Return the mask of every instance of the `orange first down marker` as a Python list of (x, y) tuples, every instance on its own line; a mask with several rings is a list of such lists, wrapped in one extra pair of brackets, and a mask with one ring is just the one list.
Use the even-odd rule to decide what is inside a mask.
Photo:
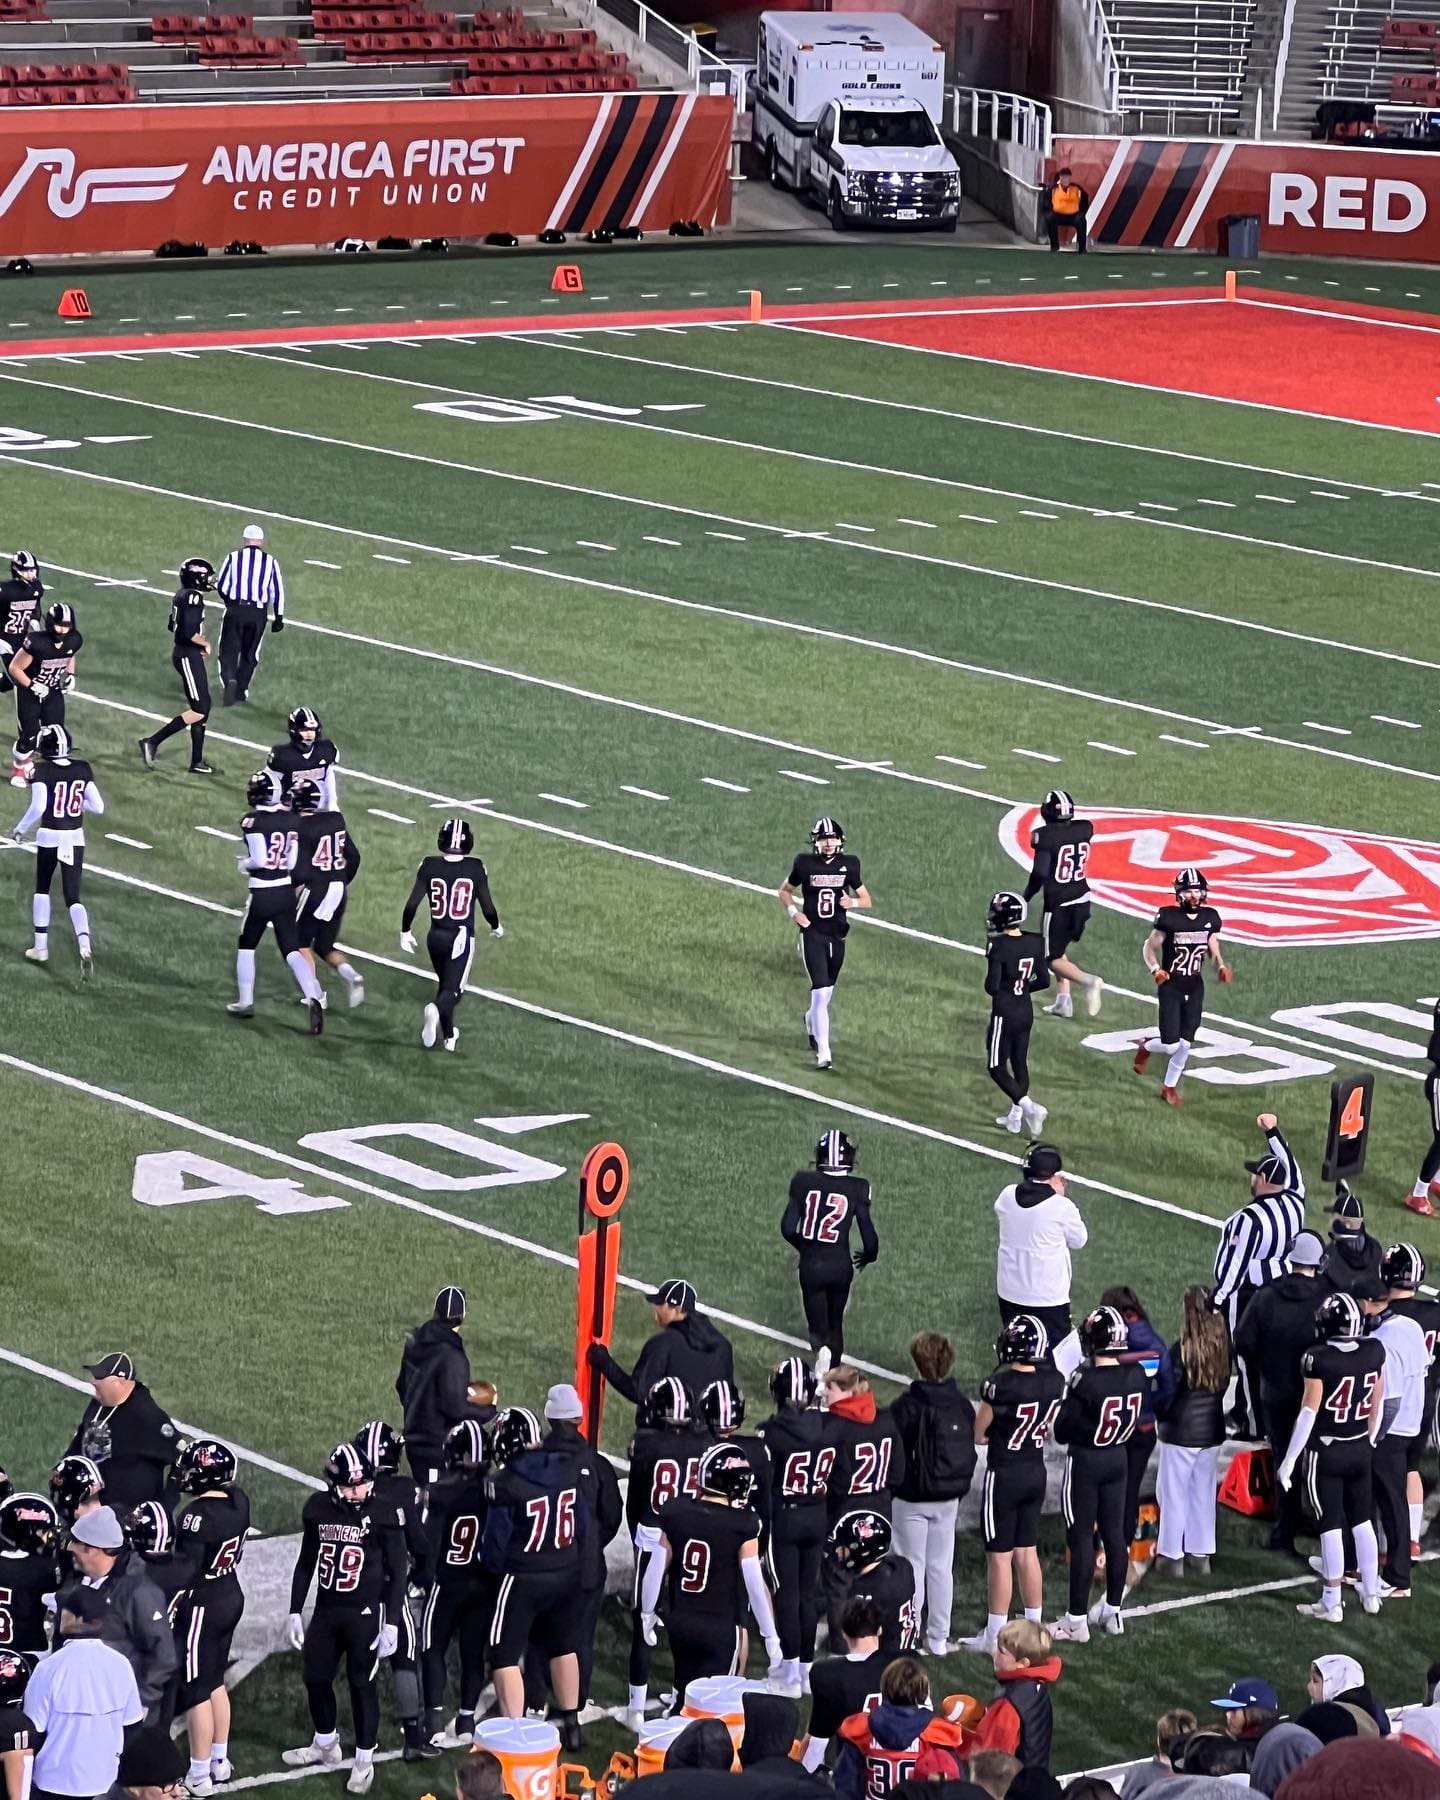
[(556, 265), (551, 282), (551, 290), (558, 292), (581, 292), (585, 290), (580, 266), (571, 264)]
[(57, 310), (59, 318), (82, 319), (91, 317), (91, 308), (84, 290), (65, 290), (62, 296)]

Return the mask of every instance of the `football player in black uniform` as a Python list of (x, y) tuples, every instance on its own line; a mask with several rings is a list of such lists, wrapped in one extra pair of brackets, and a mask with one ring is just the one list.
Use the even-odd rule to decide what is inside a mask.
[(1100, 977), (1084, 973), (1068, 954), (1070, 947), (1080, 941), (1090, 920), (1090, 889), (1086, 875), (1094, 829), (1090, 821), (1076, 816), (1074, 798), (1065, 790), (1049, 790), (1041, 803), (1041, 823), (1032, 832), (1033, 865), (1022, 895), (1027, 904), (1038, 892), (1042, 895), (1042, 940), (1047, 964), (1057, 977), (1057, 998), (1044, 1010), (1065, 1019), (1073, 1016), (1072, 982), (1084, 988), (1086, 1013), (1093, 1017), (1101, 1011), (1103, 983)]
[(977, 1654), (992, 1655), (1000, 1629), (1007, 1623), (1014, 1585), (1018, 1584), (1026, 1618), (1040, 1623), (1043, 1600), (1041, 1566), (1036, 1548), (1039, 1518), (1046, 1490), (1044, 1448), (1054, 1428), (1065, 1390), (1064, 1380), (1049, 1358), (1049, 1344), (1043, 1324), (1031, 1315), (1021, 1313), (1007, 1323), (995, 1341), (998, 1366), (984, 1384), (976, 1414), (975, 1441), (987, 1444), (987, 1464), (982, 1493), (982, 1521), (987, 1557), (987, 1623), (983, 1632), (962, 1641), (962, 1647)]
[(845, 1512), (834, 1524), (827, 1541), (827, 1563), (839, 1571), (841, 1580), (829, 1584), (831, 1591), (830, 1634), (838, 1644), (847, 1607), (857, 1599), (869, 1599), (878, 1609), (882, 1617), (881, 1645), (892, 1657), (914, 1649), (919, 1639), (919, 1617), (915, 1602), (914, 1568), (906, 1558), (892, 1551), (892, 1529), (888, 1518), (872, 1509), (862, 1508)]
[(626, 1499), (626, 1522), (636, 1548), (627, 1721), (635, 1731), (644, 1722), (648, 1696), (649, 1648), (642, 1630), (640, 1597), (649, 1563), (660, 1553), (659, 1509), (679, 1495), (698, 1497), (699, 1465), (710, 1444), (708, 1433), (695, 1418), (693, 1398), (678, 1377), (664, 1377), (649, 1389), (637, 1411), (637, 1429), (628, 1449), (630, 1471)]
[[(1122, 1612), (1129, 1547), (1124, 1531), (1128, 1460), (1125, 1446), (1138, 1427), (1149, 1380), (1140, 1364), (1117, 1361), (1127, 1342), (1126, 1321), (1115, 1308), (1102, 1305), (1089, 1314), (1079, 1326), (1080, 1344), (1086, 1360), (1071, 1374), (1054, 1426), (1054, 1436), (1068, 1448), (1062, 1500), (1070, 1555), (1068, 1612), (1051, 1627), (1051, 1636), (1064, 1641), (1088, 1643), (1090, 1623), (1102, 1624), (1111, 1636), (1124, 1633)], [(1096, 1563), (1095, 1544), (1097, 1530), (1106, 1555), (1105, 1596), (1092, 1609), (1088, 1601)]]
[(51, 1470), (49, 1478), (50, 1497), (63, 1525), (68, 1528), (79, 1516), (97, 1509), (101, 1505), (104, 1483), (100, 1468), (88, 1456), (67, 1453)]
[(1207, 904), (1208, 882), (1203, 872), (1194, 866), (1182, 869), (1174, 881), (1176, 905), (1160, 907), (1141, 954), (1158, 987), (1158, 1040), (1141, 1038), (1133, 1064), (1135, 1073), (1143, 1076), (1153, 1049), (1169, 1057), (1161, 1091), (1162, 1100), (1173, 1106), (1182, 1105), (1178, 1085), (1204, 1014), (1204, 962), (1211, 960), (1222, 983), (1230, 983), (1234, 973), (1224, 959), (1220, 935), (1222, 920), (1217, 911)]
[(1391, 1310), (1414, 1320), (1422, 1329), (1430, 1359), (1425, 1395), (1423, 1428), (1408, 1446), (1406, 1494), (1408, 1507), (1412, 1559), (1418, 1556), (1423, 1529), (1423, 1490), (1421, 1464), (1425, 1450), (1435, 1439), (1440, 1412), (1440, 1298), (1418, 1292), (1425, 1279), (1426, 1263), (1413, 1244), (1401, 1243), (1388, 1246), (1381, 1264), (1381, 1280), (1385, 1283)]
[(57, 868), (79, 955), (82, 979), (88, 977), (94, 967), (88, 910), (80, 898), (85, 844), (83, 821), (86, 814), (102, 815), (106, 809), (87, 760), (72, 757), (69, 737), (62, 725), (48, 724), (41, 727), (35, 743), (41, 760), (30, 767), (30, 796), (28, 809), (13, 831), (15, 840), (22, 843), (31, 827), (36, 827), (37, 852), (32, 912), (34, 943), (24, 951), (27, 959), (41, 964), (48, 963), (52, 889)]
[(342, 812), (324, 805), (321, 784), (308, 776), (294, 780), (291, 789), (291, 806), (295, 819), (296, 854), (291, 876), (295, 889), (297, 927), (301, 949), (314, 971), (317, 957), (333, 967), (345, 983), (349, 1008), (359, 1007), (365, 998), (363, 978), (336, 944), (346, 908), (349, 887), (362, 859)]
[(428, 1552), (423, 1497), (412, 1475), (402, 1472), (405, 1437), (382, 1420), (372, 1421), (363, 1426), (352, 1441), (375, 1471), (373, 1506), (399, 1530), (407, 1556), (406, 1596), (394, 1620), (398, 1628), (398, 1645), (390, 1660), (390, 1671), (402, 1725), (405, 1762), (414, 1762), (435, 1754), (422, 1732), (422, 1707), (419, 1666), (419, 1641), (409, 1602), (409, 1589), (420, 1590)]
[(816, 1407), (817, 1382), (811, 1368), (798, 1357), (781, 1363), (770, 1375), (770, 1390), (776, 1410), (758, 1429), (768, 1451), (773, 1471), (770, 1559), (783, 1661), (778, 1680), (792, 1694), (797, 1681), (802, 1689), (814, 1656), (819, 1612), (818, 1587), (827, 1531), (828, 1490), (842, 1423)]
[[(817, 1140), (814, 1169), (798, 1171), (791, 1179), (787, 1204), (781, 1223), (782, 1237), (798, 1252), (801, 1295), (811, 1349), (824, 1357), (819, 1374), (843, 1360), (843, 1320), (854, 1272), (876, 1261), (880, 1249), (870, 1213), (870, 1182), (854, 1174), (857, 1147), (843, 1131), (831, 1128)], [(860, 1248), (852, 1253), (849, 1241), (852, 1225), (859, 1231)]]
[(8, 675), (8, 662), (38, 623), (37, 617), (44, 590), (35, 556), (29, 550), (18, 550), (10, 560), (10, 579), (0, 585), (0, 694), (12, 692), (15, 688)]
[(239, 935), (236, 961), (237, 999), (225, 1009), (234, 1017), (253, 1017), (256, 951), (268, 927), (273, 928), (276, 942), (308, 1004), (310, 1035), (322, 1034), (326, 999), (312, 968), (300, 948), (292, 874), (299, 845), (293, 816), (282, 802), (270, 774), (260, 770), (247, 783), (247, 799), (251, 810), (240, 823), (247, 850), (237, 865), (248, 881), (247, 904)]
[(24, 1800), (32, 1791), (32, 1769), (34, 1753), (40, 1735), (23, 1710), (23, 1699), (32, 1666), (25, 1657), (7, 1647), (0, 1650), (0, 1792), (9, 1800)]
[(186, 1785), (192, 1795), (203, 1795), (233, 1776), (227, 1751), (232, 1707), (224, 1679), (234, 1633), (244, 1612), (245, 1599), (238, 1573), (250, 1527), (250, 1499), (237, 1484), (237, 1460), (229, 1447), (213, 1439), (190, 1440), (178, 1457), (175, 1472), (181, 1493), (192, 1498), (177, 1520), (178, 1552), (191, 1564), (191, 1586), (175, 1626), (182, 1662), (178, 1709), (186, 1718), (190, 1757)]
[(750, 1506), (760, 1520), (762, 1557), (767, 1559), (772, 1508), (772, 1470), (767, 1446), (761, 1436), (742, 1433), (746, 1412), (746, 1398), (733, 1380), (722, 1378), (708, 1384), (699, 1395), (696, 1408), (699, 1418), (714, 1441), (725, 1443), (745, 1456), (755, 1480)]
[[(292, 1580), (286, 1638), (292, 1648), (303, 1651), (304, 1679), (314, 1732), (311, 1744), (282, 1752), (282, 1761), (291, 1766), (336, 1765), (342, 1760), (333, 1683), (344, 1658), (357, 1748), (346, 1790), (366, 1794), (373, 1783), (380, 1708), (375, 1677), (380, 1659), (394, 1654), (398, 1641), (397, 1620), (404, 1604), (406, 1550), (400, 1532), (374, 1503), (374, 1470), (349, 1442), (336, 1445), (325, 1464), (326, 1492), (310, 1496), (302, 1511), (302, 1541)], [(312, 1578), (316, 1580), (316, 1605), (308, 1630), (301, 1616)]]
[(581, 1629), (581, 1541), (590, 1524), (577, 1485), (574, 1458), (543, 1450), (540, 1420), (526, 1408), (510, 1407), (498, 1414), (489, 1442), (493, 1472), (487, 1482), (482, 1558), (494, 1595), (489, 1641), (491, 1673), (500, 1714), (521, 1719), (525, 1712), (523, 1657), (530, 1643), (548, 1660), (552, 1694), (559, 1712), (562, 1747), (571, 1752), (581, 1749), (578, 1647)]
[(215, 570), (203, 557), (191, 557), (179, 568), (180, 585), (172, 599), (167, 628), (172, 638), (171, 662), (180, 680), (185, 700), (183, 710), (157, 731), (136, 741), (140, 757), (147, 769), (154, 766), (160, 744), (188, 728), (190, 738), (189, 773), (212, 776), (221, 772), (206, 761), (204, 753), (206, 726), (212, 706), (206, 664), (213, 647), (205, 634), (205, 595), (215, 587)]
[(666, 1571), (669, 1577), (664, 1619), (672, 1649), (678, 1713), (690, 1681), (740, 1672), (745, 1663), (745, 1620), (747, 1599), (763, 1641), (772, 1674), (778, 1673), (781, 1657), (770, 1594), (765, 1583), (759, 1545), (760, 1523), (751, 1506), (755, 1481), (746, 1456), (731, 1444), (718, 1444), (707, 1453), (701, 1464), (699, 1498), (676, 1497), (660, 1509), (661, 1553), (648, 1565), (640, 1601), (646, 1642), (654, 1644)]
[(438, 831), (438, 854), (422, 860), (402, 916), (401, 949), (413, 955), (417, 943), (411, 927), (422, 901), (429, 906), (431, 921), (425, 945), (437, 977), (437, 998), (424, 1008), (421, 1037), (422, 1046), (432, 1048), (439, 1037), (445, 1050), (454, 1052), (459, 1038), (453, 1018), (468, 976), (474, 946), (474, 921), (477, 905), (490, 927), (492, 938), (503, 938), (504, 931), (490, 892), (484, 861), (473, 855), (474, 833), (463, 819), (450, 819)]
[(1300, 1359), (1304, 1382), (1300, 1414), (1276, 1478), (1288, 1490), (1303, 1459), (1303, 1489), (1319, 1528), (1322, 1592), (1318, 1601), (1296, 1606), (1301, 1615), (1337, 1624), (1343, 1620), (1344, 1533), (1352, 1531), (1362, 1605), (1366, 1613), (1378, 1613), (1381, 1605), (1378, 1543), (1373, 1520), (1372, 1457), (1382, 1419), (1385, 1349), (1379, 1338), (1364, 1336), (1364, 1319), (1358, 1302), (1346, 1292), (1329, 1294), (1315, 1311), (1317, 1341)]
[[(429, 1490), (427, 1515), (426, 1597), (421, 1626), (422, 1663), (427, 1743), (452, 1748), (470, 1741), (483, 1680), (492, 1601), (480, 1556), (486, 1509), (484, 1478), (486, 1451), (481, 1422), (470, 1418), (456, 1423), (446, 1435), (441, 1455), (446, 1476)], [(447, 1657), (452, 1638), (459, 1641), (459, 1705), (449, 1733), (442, 1726)]]
[(1429, 1064), (1424, 1080), (1424, 1092), (1429, 1111), (1432, 1134), (1430, 1145), (1422, 1160), (1418, 1176), (1411, 1193), (1405, 1200), (1405, 1206), (1421, 1216), (1436, 1217), (1437, 1208), (1432, 1197), (1432, 1189), (1440, 1192), (1440, 1130), (1440, 999), (1435, 1002), (1426, 1054)]
[(844, 852), (844, 832), (838, 821), (828, 817), (817, 820), (811, 830), (811, 851), (797, 855), (787, 878), (778, 891), (780, 901), (799, 930), (799, 945), (812, 990), (806, 1016), (807, 1037), (820, 1069), (832, 1066), (829, 1009), (844, 961), (849, 910), (869, 908), (873, 903), (862, 879), (860, 859)]
[(987, 1072), (1011, 1104), (996, 1122), (1014, 1135), (1025, 1129), (1032, 1138), (1039, 1137), (1049, 1110), (1029, 1097), (1028, 1047), (1033, 1023), (1032, 994), (1049, 986), (1049, 971), (1041, 935), (1023, 929), (1026, 913), (1025, 902), (1014, 892), (1002, 891), (991, 896), (987, 913), (988, 940), (985, 991), (991, 998), (991, 1014), (986, 1029)]
[(37, 619), (8, 664), (8, 677), (16, 692), (17, 727), (11, 785), (24, 788), (29, 782), (40, 729), (46, 725), (65, 726), (65, 693), (73, 689), (75, 661), (84, 641), (76, 626), (74, 608), (58, 602), (47, 608), (42, 623)]
[(292, 709), (287, 718), (287, 742), (273, 746), (266, 767), (278, 777), (283, 792), (288, 795), (292, 786), (300, 780), (309, 779), (320, 788), (323, 806), (329, 810), (338, 810), (338, 791), (335, 771), (339, 760), (335, 743), (324, 735), (319, 716), (311, 708), (303, 706)]
[(56, 1563), (63, 1534), (56, 1508), (41, 1494), (13, 1491), (0, 1504), (0, 1645), (35, 1659), (47, 1651), (45, 1595), (56, 1592), (60, 1581)]
[(824, 1760), (830, 1741), (836, 1737), (845, 1719), (871, 1710), (881, 1701), (881, 1678), (894, 1656), (880, 1645), (884, 1622), (879, 1609), (867, 1598), (851, 1600), (842, 1617), (843, 1655), (835, 1648), (809, 1671), (808, 1688), (812, 1698), (806, 1738), (799, 1760), (806, 1770), (814, 1772)]

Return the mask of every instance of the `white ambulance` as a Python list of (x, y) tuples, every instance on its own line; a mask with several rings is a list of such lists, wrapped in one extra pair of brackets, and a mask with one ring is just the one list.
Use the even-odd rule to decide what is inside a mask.
[(754, 96), (754, 136), (774, 186), (796, 189), (824, 207), (837, 231), (853, 224), (908, 224), (954, 231), (960, 211), (960, 171), (938, 132), (944, 93), (943, 48), (906, 18), (896, 14), (768, 12), (761, 14)]

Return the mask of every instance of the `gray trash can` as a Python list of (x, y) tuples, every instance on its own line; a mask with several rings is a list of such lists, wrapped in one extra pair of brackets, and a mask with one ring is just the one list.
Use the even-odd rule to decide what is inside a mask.
[(1238, 260), (1255, 260), (1260, 255), (1260, 220), (1258, 215), (1226, 215), (1219, 222), (1219, 251), (1221, 255)]

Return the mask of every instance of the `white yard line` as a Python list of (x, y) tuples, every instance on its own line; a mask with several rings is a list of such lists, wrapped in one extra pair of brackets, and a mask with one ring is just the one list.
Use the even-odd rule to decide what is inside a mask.
[(1391, 716), (1390, 715), (1370, 715), (1373, 721), (1413, 730), (1422, 729), (1422, 725), (1418, 722), (1406, 720)]
[(805, 783), (817, 785), (830, 785), (829, 780), (805, 772), (788, 769), (781, 769), (776, 772), (781, 776)]
[(1137, 755), (1136, 751), (1101, 741), (1093, 740), (1087, 740), (1087, 746), (1104, 752), (1126, 757), (1133, 757)]
[(107, 832), (105, 834), (107, 840), (143, 851), (150, 851), (153, 846), (138, 839), (114, 832)]
[(1125, 1605), (1122, 1610), (1126, 1619), (1154, 1616), (1201, 1606), (1230, 1602), (1251, 1596), (1292, 1590), (1298, 1587), (1317, 1585), (1318, 1579), (1313, 1573), (1251, 1585), (1171, 1599), (1138, 1606)]
[(404, 815), (383, 809), (371, 807), (366, 810), (373, 816), (379, 817), (395, 823), (407, 826), (414, 826), (417, 821)]
[(1167, 733), (1158, 734), (1160, 740), (1196, 750), (1208, 750), (1211, 746), (1203, 741)]
[(1012, 754), (1052, 764), (1059, 764), (1063, 760), (1060, 756), (1020, 747), (1014, 747)]
[[(298, 1768), (283, 1768), (257, 1775), (232, 1779), (224, 1784), (226, 1791), (231, 1792), (288, 1783), (313, 1777), (339, 1773), (354, 1768), (354, 1759), (352, 1755), (336, 1763)], [(400, 1759), (403, 1755), (403, 1749), (376, 1751), (372, 1759), (376, 1765)]]
[(670, 796), (660, 792), (636, 785), (620, 783), (621, 791), (640, 797), (655, 801), (668, 801)]
[(590, 804), (568, 796), (547, 792), (540, 792), (537, 797), (544, 800), (566, 807), (577, 810), (588, 810)]
[(749, 787), (722, 779), (707, 776), (699, 778), (702, 784), (738, 794), (747, 794), (752, 791)]

